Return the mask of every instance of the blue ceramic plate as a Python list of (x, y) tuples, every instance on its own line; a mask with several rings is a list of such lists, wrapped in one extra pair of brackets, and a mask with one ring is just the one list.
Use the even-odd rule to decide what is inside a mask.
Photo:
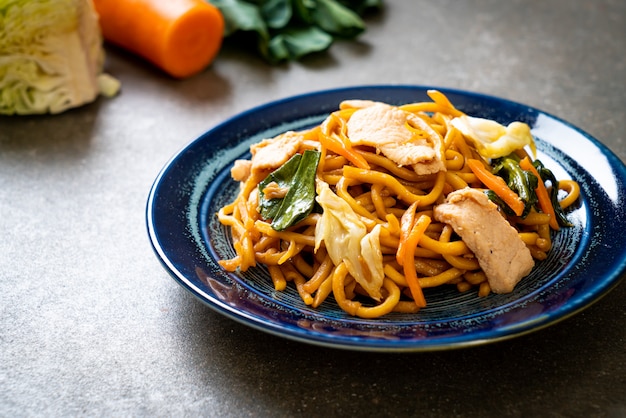
[(474, 345), (511, 338), (545, 327), (581, 311), (614, 287), (626, 270), (626, 244), (623, 232), (626, 228), (626, 168), (616, 156), (594, 138), (566, 122), (534, 108), (498, 98), (455, 90), (441, 89), (459, 109), (471, 115), (493, 119), (505, 124), (517, 120), (528, 123), (537, 139), (540, 160), (560, 179), (573, 178), (581, 184), (582, 200), (567, 214), (575, 226), (560, 230), (547, 260), (538, 263), (533, 272), (520, 283), (512, 293), (479, 298), (474, 292), (458, 293), (452, 286), (425, 290), (428, 306), (417, 314), (391, 314), (381, 319), (367, 320), (348, 316), (331, 300), (316, 309), (304, 305), (293, 287), (281, 292), (274, 291), (266, 270), (260, 266), (244, 274), (227, 273), (219, 267), (217, 260), (234, 256), (228, 230), (217, 221), (215, 214), (221, 206), (232, 201), (238, 189), (229, 172), (234, 160), (248, 157), (249, 145), (285, 131), (303, 129), (318, 124), (345, 99), (369, 99), (398, 104), (429, 100), (424, 86), (360, 86), (312, 93), (276, 101), (240, 114), (205, 133), (176, 154), (156, 178), (147, 203), (147, 226), (152, 245), (161, 263), (178, 283), (216, 311), (257, 329), (302, 342), (346, 349), (394, 352), (440, 350)]

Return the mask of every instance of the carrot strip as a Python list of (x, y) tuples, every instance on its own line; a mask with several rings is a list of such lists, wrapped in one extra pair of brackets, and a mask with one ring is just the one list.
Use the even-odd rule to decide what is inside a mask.
[(450, 101), (444, 94), (437, 90), (432, 89), (427, 91), (427, 94), (433, 101), (447, 110), (447, 112), (453, 116), (460, 116), (464, 114), (453, 106), (453, 105)]
[(426, 301), (417, 277), (415, 262), (415, 249), (417, 246), (426, 229), (431, 224), (431, 218), (426, 215), (421, 215), (415, 222), (408, 237), (404, 245), (406, 248), (404, 253), (403, 266), (404, 275), (410, 290), (412, 296), (415, 302), (418, 307), (426, 307)]
[(532, 173), (538, 178), (538, 185), (535, 190), (541, 210), (545, 213), (550, 215), (549, 226), (556, 231), (560, 229), (554, 208), (552, 205), (550, 197), (544, 183), (535, 167), (532, 164), (528, 157), (524, 157), (519, 164), (521, 168)]
[(369, 169), (370, 167), (368, 163), (364, 157), (353, 149), (347, 138), (342, 137), (346, 135), (338, 135), (333, 132), (334, 128), (338, 125), (342, 128), (343, 120), (333, 113), (330, 116), (325, 124), (319, 134), (319, 140), (322, 146), (344, 157), (358, 168)]
[(404, 261), (404, 257), (406, 252), (407, 242), (409, 236), (414, 225), (415, 215), (418, 204), (419, 201), (415, 201), (406, 209), (401, 218), (400, 223), (400, 238), (398, 247), (396, 255), (396, 260), (398, 264), (402, 266)]
[(224, 20), (220, 11), (214, 6), (203, 0), (94, 0), (94, 5), (99, 15), (102, 32), (105, 39), (143, 57), (174, 77), (183, 78), (198, 73), (209, 65), (220, 49), (224, 35)]
[(524, 203), (514, 191), (510, 189), (504, 180), (500, 177), (495, 175), (485, 168), (485, 167), (479, 160), (473, 159), (467, 159), (466, 162), (468, 166), (471, 170), (485, 186), (494, 192), (512, 209), (517, 216), (521, 216), (525, 207)]

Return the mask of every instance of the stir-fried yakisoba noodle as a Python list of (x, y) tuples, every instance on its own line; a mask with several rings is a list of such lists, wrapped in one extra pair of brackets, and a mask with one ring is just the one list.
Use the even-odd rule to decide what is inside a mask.
[(428, 303), (421, 289), (452, 284), (460, 291), (476, 289), (479, 296), (511, 292), (516, 284), (532, 270), (536, 260), (543, 260), (552, 246), (551, 232), (569, 224), (563, 210), (578, 200), (579, 186), (572, 180), (559, 180), (535, 158), (534, 140), (526, 123), (514, 122), (505, 127), (497, 122), (469, 116), (455, 108), (440, 91), (427, 92), (433, 101), (396, 106), (364, 100), (347, 100), (320, 125), (302, 132), (290, 131), (251, 146), (251, 160), (237, 160), (230, 175), (241, 184), (237, 198), (218, 212), (219, 222), (231, 228), (236, 256), (219, 264), (228, 271), (245, 271), (259, 263), (266, 265), (276, 290), (282, 291), (291, 281), (305, 304), (318, 307), (331, 295), (339, 306), (349, 314), (372, 319), (393, 312), (416, 312)]

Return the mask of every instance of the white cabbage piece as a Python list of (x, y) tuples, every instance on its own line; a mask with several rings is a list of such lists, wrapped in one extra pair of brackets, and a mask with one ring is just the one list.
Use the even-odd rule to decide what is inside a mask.
[(318, 181), (317, 186), (318, 195), (316, 199), (323, 209), (323, 213), (316, 226), (315, 237), (315, 250), (317, 250), (323, 240), (328, 254), (335, 265), (339, 265), (343, 261), (346, 265), (348, 271), (367, 293), (375, 300), (381, 300), (381, 289), (384, 278), (382, 253), (379, 238), (381, 228), (379, 224), (368, 233), (365, 225), (347, 202), (336, 195), (325, 182)]
[(114, 96), (120, 88), (119, 81), (103, 73), (104, 57), (103, 41), (98, 21), (98, 16), (91, 0), (0, 0), (0, 115), (57, 113), (94, 101), (99, 94)]
[(456, 128), (467, 138), (471, 140), (479, 153), (486, 158), (497, 158), (505, 156), (516, 150), (529, 146), (534, 154), (536, 153), (535, 142), (528, 125), (522, 122), (512, 122), (506, 127), (493, 120), (463, 115), (452, 119), (451, 124)]

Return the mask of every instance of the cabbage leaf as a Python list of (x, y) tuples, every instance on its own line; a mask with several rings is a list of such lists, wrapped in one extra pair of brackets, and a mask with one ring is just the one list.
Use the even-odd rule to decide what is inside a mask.
[(533, 154), (536, 154), (536, 146), (530, 128), (526, 123), (515, 121), (507, 125), (506, 127), (493, 120), (463, 115), (452, 119), (451, 124), (461, 132), (466, 138), (470, 139), (480, 155), (488, 159), (503, 157), (519, 149), (529, 146)]
[(382, 297), (381, 289), (384, 281), (383, 260), (380, 239), (381, 226), (377, 225), (368, 233), (366, 225), (359, 218), (347, 202), (335, 194), (326, 182), (318, 181), (317, 188), (318, 195), (316, 199), (323, 209), (322, 215), (316, 226), (315, 237), (315, 252), (323, 242), (330, 258), (336, 266), (343, 262), (352, 276), (374, 300), (380, 301)]
[(120, 86), (117, 80), (102, 72), (104, 61), (103, 41), (98, 22), (98, 16), (90, 0), (1, 0), (0, 5), (0, 115), (57, 113), (94, 101), (100, 93), (109, 96), (116, 94)]

